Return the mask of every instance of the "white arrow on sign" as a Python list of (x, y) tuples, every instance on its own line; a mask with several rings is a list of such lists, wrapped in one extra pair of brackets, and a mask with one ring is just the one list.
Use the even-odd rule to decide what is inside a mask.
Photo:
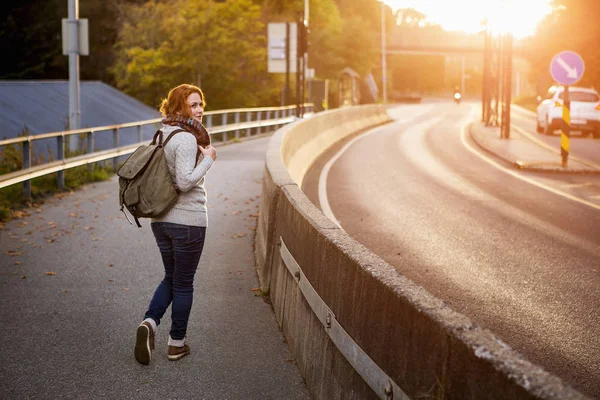
[(572, 67), (566, 63), (568, 62), (565, 61), (560, 57), (557, 58), (557, 62), (568, 74), (568, 78), (576, 79), (578, 76), (577, 69), (576, 67), (570, 68)]

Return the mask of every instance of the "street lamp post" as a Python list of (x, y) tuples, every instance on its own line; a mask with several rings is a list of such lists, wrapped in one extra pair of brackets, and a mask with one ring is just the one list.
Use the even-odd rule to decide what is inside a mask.
[(381, 61), (382, 67), (382, 79), (383, 99), (383, 103), (386, 104), (387, 102), (387, 79), (386, 74), (387, 76), (386, 55), (386, 44), (385, 25), (385, 21), (384, 4), (383, 0), (380, 0), (381, 8), (381, 49), (382, 57)]

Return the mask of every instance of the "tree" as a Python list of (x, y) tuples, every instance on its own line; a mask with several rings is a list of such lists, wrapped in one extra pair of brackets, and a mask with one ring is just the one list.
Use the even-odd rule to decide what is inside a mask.
[(266, 44), (265, 29), (260, 19), (260, 7), (249, 0), (229, 0), (225, 3), (172, 0), (165, 2), (149, 2), (141, 6), (131, 6), (128, 11), (129, 18), (119, 36), (117, 60), (113, 69), (118, 87), (148, 104), (154, 106), (166, 95), (168, 89), (178, 84), (186, 82), (200, 85), (207, 96), (207, 101), (211, 109), (257, 106), (262, 103), (277, 103), (278, 91), (266, 70)]
[(600, 41), (600, 25), (596, 22), (600, 21), (600, 8), (598, 8), (596, 0), (555, 0), (553, 3), (554, 9), (553, 13), (547, 16), (539, 25), (535, 35), (527, 41), (525, 56), (532, 64), (533, 78), (538, 85), (538, 91), (544, 91), (553, 82), (549, 72), (549, 66), (552, 58), (559, 52), (565, 50), (577, 51), (585, 61), (586, 67), (583, 78), (578, 85), (591, 85), (600, 89), (600, 54), (597, 50), (597, 45)]
[(10, 1), (3, 1), (1, 7), (2, 15), (0, 22), (0, 46), (3, 50), (5, 62), (0, 64), (0, 79), (65, 79), (68, 75), (67, 58), (62, 55), (61, 24), (61, 18), (66, 17), (67, 7), (67, 2), (62, 0), (46, 0), (40, 1), (28, 0)]

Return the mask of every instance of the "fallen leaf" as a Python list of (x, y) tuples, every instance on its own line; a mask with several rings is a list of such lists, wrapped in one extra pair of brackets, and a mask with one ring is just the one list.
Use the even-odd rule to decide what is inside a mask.
[(122, 289), (125, 291), (128, 291), (130, 289), (126, 287)]
[(15, 263), (14, 261), (14, 265), (19, 265), (22, 263), (20, 261), (16, 261)]
[(21, 276), (21, 279), (26, 279), (27, 277), (28, 276), (25, 275)]
[(251, 291), (260, 291), (260, 288), (251, 288)]
[(61, 290), (62, 293), (65, 293), (69, 291), (65, 289), (66, 290)]
[(49, 276), (56, 275), (56, 272), (48, 271), (50, 272), (46, 272), (46, 275), (51, 275)]
[(112, 264), (107, 265), (110, 267), (111, 267), (115, 266)]

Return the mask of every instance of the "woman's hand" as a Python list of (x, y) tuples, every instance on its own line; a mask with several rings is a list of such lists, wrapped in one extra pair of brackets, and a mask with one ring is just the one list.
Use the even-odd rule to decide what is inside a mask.
[(199, 150), (200, 150), (205, 157), (207, 156), (212, 158), (214, 162), (215, 161), (216, 161), (217, 156), (216, 149), (211, 145), (209, 145), (205, 147), (198, 145)]

